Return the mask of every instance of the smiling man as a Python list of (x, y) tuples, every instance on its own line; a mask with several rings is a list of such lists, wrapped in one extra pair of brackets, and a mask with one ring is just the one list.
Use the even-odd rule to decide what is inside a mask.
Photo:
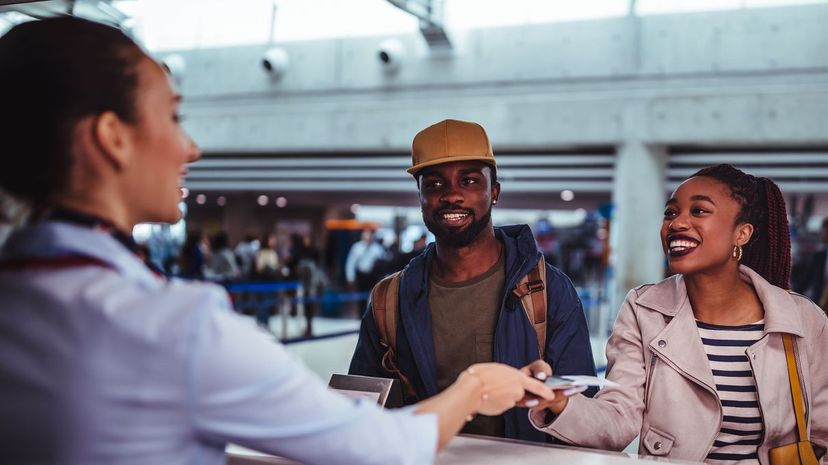
[[(410, 262), (397, 280), (398, 286), (385, 284), (382, 302), (396, 302), (396, 312), (379, 325), (392, 331), (392, 352), (378, 328), (372, 301), (362, 321), (359, 340), (350, 367), (350, 374), (400, 378), (408, 387), (405, 401), (408, 405), (442, 391), (465, 369), (474, 363), (495, 361), (521, 368), (542, 357), (557, 375), (594, 375), (595, 371), (586, 322), (580, 301), (569, 279), (559, 270), (543, 262), (532, 233), (527, 224), (494, 228), (490, 213), (500, 194), (495, 160), (486, 131), (476, 123), (454, 120), (444, 120), (417, 133), (412, 146), (412, 167), (407, 170), (416, 180), (424, 222), (437, 240)], [(525, 409), (515, 408), (498, 417), (477, 417), (467, 424), (463, 432), (544, 442), (546, 438), (529, 424)], [(531, 307), (540, 310), (542, 315), (533, 322), (514, 292), (528, 282), (533, 292), (538, 291)]]

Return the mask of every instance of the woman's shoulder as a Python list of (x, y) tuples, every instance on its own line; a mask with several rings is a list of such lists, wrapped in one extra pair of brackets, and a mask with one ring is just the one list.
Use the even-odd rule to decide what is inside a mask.
[(654, 305), (658, 307), (665, 306), (674, 306), (686, 293), (683, 282), (680, 275), (672, 275), (657, 282), (642, 284), (628, 291), (625, 300), (630, 303), (640, 303), (646, 305)]
[(786, 290), (794, 303), (797, 312), (804, 321), (805, 325), (809, 330), (823, 332), (828, 325), (828, 315), (815, 303), (806, 296), (790, 290)]
[(128, 321), (156, 321), (160, 324), (174, 320), (189, 319), (202, 310), (211, 308), (222, 309), (232, 308), (226, 291), (219, 285), (204, 282), (182, 280), (177, 278), (161, 279), (152, 285), (129, 279), (116, 273), (110, 273), (105, 276), (100, 276), (84, 288), (82, 298), (89, 308), (96, 308), (108, 319)]

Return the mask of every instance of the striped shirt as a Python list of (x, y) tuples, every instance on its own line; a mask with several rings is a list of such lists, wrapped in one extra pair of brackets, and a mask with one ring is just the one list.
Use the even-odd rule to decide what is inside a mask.
[(745, 350), (763, 337), (764, 319), (751, 325), (735, 326), (714, 325), (697, 321), (697, 327), (703, 343), (716, 385), (716, 389), (723, 408), (723, 419), (719, 433), (705, 461), (712, 464), (758, 464), (757, 451), (763, 435), (763, 423), (758, 401), (755, 379)]

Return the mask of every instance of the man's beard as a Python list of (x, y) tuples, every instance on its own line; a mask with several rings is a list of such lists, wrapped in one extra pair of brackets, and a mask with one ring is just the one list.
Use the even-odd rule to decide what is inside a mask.
[[(438, 244), (454, 248), (458, 248), (467, 246), (473, 242), (478, 236), (488, 225), (491, 219), (491, 204), (485, 214), (478, 220), (471, 210), (451, 206), (438, 210), (430, 217), (423, 215), (424, 222), (428, 230), (435, 235)], [(447, 228), (440, 224), (440, 218), (444, 210), (458, 210), (460, 209), (464, 210), (472, 217), (472, 222), (464, 228)]]

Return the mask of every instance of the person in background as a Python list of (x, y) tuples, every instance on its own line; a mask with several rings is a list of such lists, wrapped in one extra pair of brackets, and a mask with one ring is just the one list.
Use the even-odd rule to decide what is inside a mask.
[(384, 277), (402, 269), (415, 257), (421, 254), (425, 248), (427, 241), (427, 234), (422, 234), (413, 244), (412, 250), (408, 252), (402, 252), (400, 248), (401, 239), (399, 235), (390, 250), (382, 264), (380, 277)]
[(7, 89), (0, 112), (0, 138), (4, 145), (5, 168), (0, 171), (0, 188), (32, 210), (28, 220), (10, 235), (0, 253), (0, 399), (0, 458), (8, 464), (223, 464), (228, 442), (310, 464), (430, 464), (471, 414), (496, 414), (525, 401), (526, 392), (548, 401), (555, 393), (520, 370), (499, 364), (477, 364), (464, 371), (451, 388), (406, 410), (384, 411), (371, 402), (352, 400), (333, 392), (268, 334), (252, 327), (233, 311), (225, 289), (212, 283), (168, 280), (154, 274), (136, 257), (129, 233), (138, 222), (174, 223), (180, 220), (181, 188), (187, 164), (199, 159), (199, 149), (179, 125), (179, 97), (162, 67), (120, 30), (77, 18), (63, 17), (17, 24), (0, 39), (0, 89)]
[(260, 247), (260, 243), (254, 234), (248, 233), (235, 247), (234, 252), (239, 268), (240, 277), (243, 279), (248, 279), (252, 276), (254, 269), (254, 262), (257, 252)]
[(354, 243), (350, 249), (346, 260), (345, 269), (346, 278), (350, 289), (360, 292), (369, 292), (375, 283), (377, 278), (374, 272), (375, 264), (386, 256), (386, 251), (384, 247), (375, 241), (375, 235), (373, 230), (365, 228), (362, 232), (360, 241)]
[(278, 253), (278, 241), (276, 233), (269, 233), (262, 237), (261, 246), (257, 252), (254, 261), (256, 278), (260, 280), (270, 281), (274, 281), (282, 278), (281, 269), (281, 262)]
[(414, 241), (411, 251), (406, 253), (402, 253), (395, 264), (395, 271), (403, 268), (407, 264), (414, 258), (419, 255), (425, 250), (427, 243), (428, 238), (427, 234), (424, 233)]
[(163, 275), (165, 274), (164, 270), (151, 260), (150, 255), (150, 251), (149, 247), (145, 244), (136, 244), (135, 252), (139, 259), (153, 272), (159, 275)]
[(607, 347), (608, 367), (606, 377), (621, 386), (604, 388), (593, 400), (579, 395), (541, 403), (530, 417), (537, 428), (568, 443), (593, 448), (621, 450), (640, 434), (639, 454), (717, 464), (768, 464), (770, 448), (798, 442), (783, 335), (790, 335), (794, 342), (810, 437), (819, 456), (828, 444), (828, 318), (809, 299), (788, 291), (791, 268), (790, 238), (784, 197), (771, 179), (751, 176), (730, 165), (718, 165), (699, 170), (675, 190), (666, 203), (660, 237), (673, 276), (655, 284), (647, 284), (630, 291), (620, 311)]
[(181, 278), (201, 280), (205, 280), (205, 270), (209, 255), (209, 246), (205, 235), (198, 229), (193, 231), (188, 231), (179, 256), (179, 270), (178, 274)]
[(309, 337), (313, 335), (312, 325), (314, 316), (319, 313), (320, 304), (317, 300), (330, 285), (330, 281), (319, 263), (319, 253), (317, 249), (310, 244), (309, 236), (304, 236), (302, 242), (302, 246), (294, 251), (296, 255), (294, 258), (295, 262), (294, 271), (296, 279), (302, 284), (306, 301), (304, 307), (306, 322), (304, 336)]
[(209, 278), (217, 281), (231, 281), (240, 278), (240, 273), (235, 256), (229, 247), (229, 242), (227, 234), (223, 231), (219, 231), (214, 234), (211, 239), (210, 244), (212, 252), (209, 270)]
[(822, 222), (820, 230), (820, 248), (810, 256), (805, 265), (800, 282), (796, 283), (795, 290), (809, 297), (823, 309), (828, 314), (828, 216)]

